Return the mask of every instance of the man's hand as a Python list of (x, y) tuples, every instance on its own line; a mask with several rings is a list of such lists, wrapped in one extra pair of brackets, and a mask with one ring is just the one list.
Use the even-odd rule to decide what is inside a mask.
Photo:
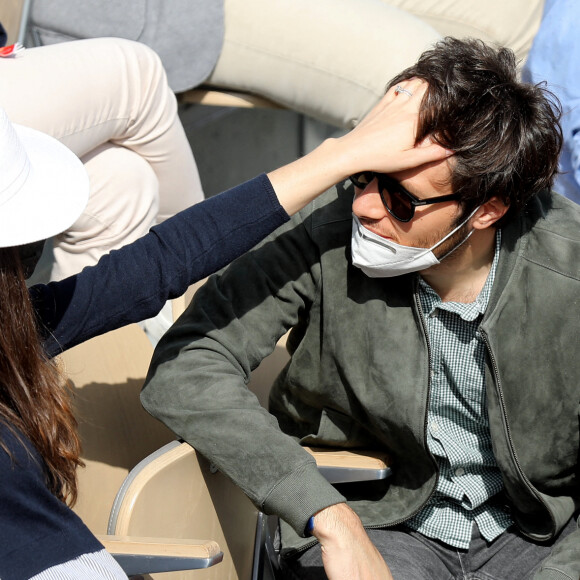
[(315, 514), (313, 534), (320, 542), (324, 567), (329, 580), (394, 580), (384, 560), (367, 535), (360, 520), (354, 511), (343, 503), (331, 506)]

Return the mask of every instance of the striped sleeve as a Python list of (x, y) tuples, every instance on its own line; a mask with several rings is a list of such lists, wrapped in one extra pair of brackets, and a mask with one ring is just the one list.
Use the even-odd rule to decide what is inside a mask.
[(99, 551), (81, 555), (81, 556), (58, 565), (53, 566), (34, 576), (29, 580), (77, 580), (81, 578), (84, 580), (127, 580), (127, 576), (111, 555), (104, 549)]

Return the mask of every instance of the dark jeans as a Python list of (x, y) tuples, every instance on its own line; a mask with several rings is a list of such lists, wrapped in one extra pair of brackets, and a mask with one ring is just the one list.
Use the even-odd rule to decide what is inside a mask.
[[(402, 527), (390, 529), (368, 530), (368, 535), (387, 563), (395, 580), (530, 580), (542, 561), (549, 555), (554, 545), (576, 529), (576, 523), (573, 518), (556, 539), (550, 543), (535, 543), (517, 533), (512, 527), (489, 544), (479, 533), (478, 527), (474, 525), (470, 546), (468, 550), (453, 548), (443, 543)], [(322, 580), (326, 578), (322, 564), (320, 545), (316, 545), (294, 558), (289, 558), (282, 562), (282, 568), (289, 580)]]

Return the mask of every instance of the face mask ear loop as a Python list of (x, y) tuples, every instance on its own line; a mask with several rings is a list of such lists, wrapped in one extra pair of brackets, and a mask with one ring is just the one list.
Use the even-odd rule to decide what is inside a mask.
[(442, 261), (451, 254), (464, 244), (471, 236), (475, 230), (471, 230), (467, 236), (458, 244), (447, 252), (442, 257), (438, 258), (440, 262)]
[[(466, 219), (444, 237), (436, 244), (429, 249), (431, 252), (462, 228), (471, 218), (481, 206), (477, 206)], [(451, 249), (445, 254), (440, 258), (438, 258), (440, 262), (448, 256), (466, 242), (470, 238), (474, 231), (473, 228), (469, 233), (461, 242)]]

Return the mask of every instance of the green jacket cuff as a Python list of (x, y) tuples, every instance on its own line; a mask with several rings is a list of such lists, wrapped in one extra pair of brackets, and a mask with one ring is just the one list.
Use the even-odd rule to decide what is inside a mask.
[(320, 474), (314, 461), (307, 463), (293, 472), (277, 484), (263, 502), (262, 509), (265, 513), (276, 514), (290, 525), (300, 537), (305, 537), (305, 530), (309, 518), (319, 511), (334, 504), (346, 502), (345, 498)]

